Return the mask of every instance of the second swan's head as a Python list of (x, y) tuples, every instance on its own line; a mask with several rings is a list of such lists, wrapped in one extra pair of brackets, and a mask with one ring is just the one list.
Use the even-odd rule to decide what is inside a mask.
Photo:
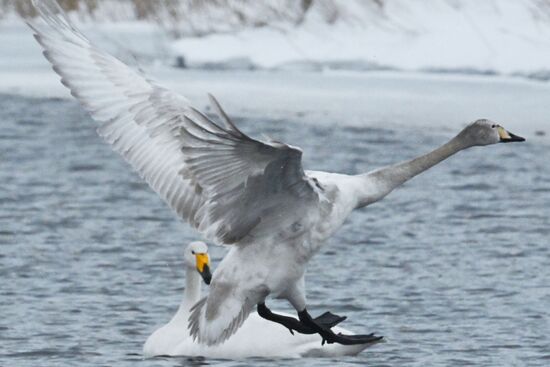
[(210, 269), (210, 261), (208, 253), (208, 247), (205, 242), (199, 241), (194, 241), (189, 244), (185, 252), (185, 262), (186, 266), (190, 269), (195, 269), (201, 276), (206, 284), (210, 284), (211, 279), (212, 277)]
[(468, 125), (459, 135), (460, 138), (464, 139), (466, 144), (473, 146), (482, 146), (499, 143), (518, 142), (526, 141), (525, 139), (509, 132), (497, 123), (486, 119), (480, 119)]

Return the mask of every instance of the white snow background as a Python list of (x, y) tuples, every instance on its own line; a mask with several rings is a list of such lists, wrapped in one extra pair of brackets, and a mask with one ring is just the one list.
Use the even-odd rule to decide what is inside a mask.
[[(137, 20), (128, 1), (100, 1), (92, 14), (86, 11), (73, 12), (69, 15), (92, 41), (133, 66), (139, 65), (163, 84), (174, 88), (202, 106), (206, 103), (206, 92), (214, 93), (233, 114), (257, 116), (262, 114), (285, 117), (291, 111), (296, 112), (296, 120), (322, 124), (327, 114), (337, 114), (342, 124), (373, 125), (395, 121), (403, 121), (428, 126), (449, 126), (449, 130), (480, 117), (487, 117), (500, 122), (511, 130), (538, 138), (549, 128), (546, 97), (550, 95), (550, 83), (545, 81), (550, 73), (550, 0), (312, 0), (304, 11), (304, 2), (291, 0), (253, 1), (227, 1), (229, 5), (190, 6), (189, 0), (180, 2), (178, 21), (168, 14), (158, 13), (153, 20)], [(0, 92), (42, 96), (69, 97), (68, 93), (43, 57), (28, 28), (14, 12), (0, 12)], [(175, 68), (179, 56), (186, 68)]]

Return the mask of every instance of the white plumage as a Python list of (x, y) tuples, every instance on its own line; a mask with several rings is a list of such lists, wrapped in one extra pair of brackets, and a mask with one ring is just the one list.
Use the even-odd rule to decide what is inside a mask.
[[(186, 99), (163, 88), (92, 45), (70, 22), (54, 0), (36, 1), (35, 5), (43, 21), (30, 22), (38, 41), (45, 49), (44, 53), (71, 92), (99, 124), (98, 133), (119, 152), (179, 216), (209, 239), (217, 243), (234, 245), (215, 272), (208, 297), (196, 305), (191, 314), (190, 326), (192, 336), (201, 343), (211, 345), (221, 344), (237, 331), (256, 305), (261, 304), (270, 296), (287, 299), (303, 316), (306, 312), (304, 274), (308, 261), (340, 226), (351, 212), (381, 199), (401, 184), (459, 151), (473, 146), (523, 140), (488, 120), (476, 121), (443, 146), (418, 158), (361, 175), (354, 176), (321, 172), (304, 172), (301, 162), (301, 150), (279, 142), (262, 142), (249, 137), (237, 129), (213, 97), (212, 103), (224, 125), (217, 124), (193, 108)], [(310, 323), (329, 343), (341, 341), (331, 332)]]
[[(198, 251), (207, 252), (207, 245), (201, 242), (192, 242), (185, 251), (186, 283), (182, 301), (176, 313), (169, 322), (158, 329), (147, 339), (143, 349), (144, 354), (149, 357), (156, 356), (207, 356), (213, 358), (231, 358), (264, 357), (295, 358), (308, 356), (323, 357), (331, 357), (349, 355), (356, 355), (369, 346), (369, 344), (364, 344), (349, 346), (330, 344), (320, 345), (319, 335), (304, 335), (300, 334), (292, 335), (283, 326), (272, 323), (262, 318), (255, 312), (250, 315), (239, 330), (226, 343), (215, 346), (206, 346), (198, 343), (192, 339), (187, 328), (187, 323), (190, 308), (200, 299), (200, 292), (201, 280), (196, 268), (192, 253)], [(336, 326), (334, 331), (350, 334), (350, 331)]]

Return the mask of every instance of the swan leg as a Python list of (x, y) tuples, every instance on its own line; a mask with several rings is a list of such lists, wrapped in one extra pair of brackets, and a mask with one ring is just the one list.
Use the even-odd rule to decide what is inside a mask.
[(301, 323), (316, 331), (322, 338), (322, 345), (326, 343), (330, 344), (335, 343), (346, 345), (374, 343), (382, 340), (383, 336), (375, 336), (374, 333), (363, 335), (352, 335), (336, 334), (329, 328), (327, 328), (317, 322), (311, 316), (305, 308), (303, 311), (298, 312), (299, 319)]
[[(294, 335), (294, 331), (304, 334), (314, 334), (318, 332), (314, 329), (306, 325), (299, 320), (293, 317), (281, 315), (274, 313), (263, 303), (257, 305), (257, 310), (259, 315), (267, 320), (281, 324), (289, 329), (290, 333)], [(347, 317), (335, 315), (329, 312), (326, 312), (313, 320), (318, 324), (327, 329), (329, 329), (346, 319)]]

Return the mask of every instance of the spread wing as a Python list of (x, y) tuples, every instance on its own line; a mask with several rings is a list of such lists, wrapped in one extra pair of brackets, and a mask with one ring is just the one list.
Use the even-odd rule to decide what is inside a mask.
[(41, 18), (28, 23), (35, 33), (35, 37), (45, 50), (44, 54), (73, 95), (100, 125), (97, 131), (145, 180), (176, 213), (211, 240), (225, 244), (241, 242), (270, 234), (274, 225), (280, 228), (290, 225), (303, 216), (319, 201), (319, 191), (305, 175), (301, 163), (301, 150), (284, 144), (273, 142), (265, 143), (248, 137), (235, 126), (212, 96), (210, 100), (224, 124), (217, 124), (193, 108), (185, 98), (159, 86), (112, 56), (96, 48), (80, 31), (75, 28), (55, 0), (32, 0)]

